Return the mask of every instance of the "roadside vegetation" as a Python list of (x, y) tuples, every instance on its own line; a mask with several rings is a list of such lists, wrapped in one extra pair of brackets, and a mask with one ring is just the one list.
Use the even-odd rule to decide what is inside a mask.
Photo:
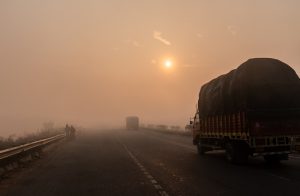
[(42, 128), (41, 129), (34, 133), (27, 134), (23, 136), (20, 136), (20, 137), (12, 135), (6, 138), (0, 137), (0, 150), (2, 150), (17, 146), (32, 142), (50, 137), (63, 133), (64, 133), (64, 128), (54, 128), (54, 123), (50, 122), (45, 122), (47, 123), (44, 123)]

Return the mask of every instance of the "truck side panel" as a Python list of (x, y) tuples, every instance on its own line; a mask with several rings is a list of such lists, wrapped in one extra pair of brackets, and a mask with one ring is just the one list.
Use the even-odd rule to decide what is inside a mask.
[(249, 136), (249, 131), (247, 128), (246, 124), (247, 124), (244, 112), (239, 112), (237, 113), (228, 115), (224, 115), (209, 117), (204, 118), (199, 120), (199, 125), (195, 125), (194, 128), (199, 127), (198, 131), (200, 136), (205, 137), (221, 137), (240, 138), (247, 139), (247, 136)]
[[(194, 139), (193, 143), (196, 144), (201, 140), (202, 140), (210, 144), (216, 144), (223, 148), (225, 144), (222, 142), (226, 140), (237, 141), (243, 141), (249, 145), (251, 155), (263, 155), (275, 153), (279, 154), (282, 153), (288, 154), (294, 149), (300, 149), (300, 145), (299, 122), (296, 120), (288, 120), (280, 122), (274, 121), (274, 120), (270, 122), (263, 127), (257, 127), (259, 121), (263, 125), (262, 120), (255, 119), (250, 119), (245, 112), (240, 112), (233, 114), (208, 117), (194, 121), (193, 132)], [(270, 126), (271, 122), (275, 126)]]

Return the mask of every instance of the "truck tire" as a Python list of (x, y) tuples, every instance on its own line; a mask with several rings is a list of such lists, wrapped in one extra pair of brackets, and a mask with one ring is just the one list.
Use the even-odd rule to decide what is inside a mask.
[(236, 148), (234, 146), (231, 142), (227, 142), (225, 145), (226, 155), (227, 162), (228, 161), (231, 163), (235, 163), (237, 158)]
[(240, 142), (240, 143), (227, 142), (225, 146), (226, 150), (226, 158), (230, 163), (239, 164), (243, 164), (247, 162), (248, 160), (249, 152), (247, 147), (244, 143)]
[(201, 142), (199, 141), (197, 144), (197, 151), (200, 156), (201, 154), (201, 156), (205, 154), (206, 151), (207, 153), (207, 148), (203, 146)]

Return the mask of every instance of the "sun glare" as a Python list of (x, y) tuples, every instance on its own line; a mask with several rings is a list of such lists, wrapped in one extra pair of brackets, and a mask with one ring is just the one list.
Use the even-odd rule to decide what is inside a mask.
[(167, 68), (171, 68), (173, 66), (173, 62), (170, 60), (165, 60), (164, 62), (164, 66)]

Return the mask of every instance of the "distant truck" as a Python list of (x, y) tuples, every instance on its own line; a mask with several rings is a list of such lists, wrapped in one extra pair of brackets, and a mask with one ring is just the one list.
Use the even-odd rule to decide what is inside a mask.
[(139, 128), (139, 118), (136, 116), (128, 116), (130, 117), (126, 117), (126, 129), (129, 130), (138, 130)]
[(226, 149), (226, 158), (233, 163), (242, 163), (247, 161), (249, 155), (254, 156), (263, 156), (267, 162), (277, 162), (288, 159), (288, 154), (295, 150), (300, 150), (300, 81), (298, 76), (292, 68), (279, 60), (267, 58), (255, 58), (247, 61), (234, 70), (211, 81), (201, 87), (196, 113), (193, 120), (190, 123), (192, 127), (193, 137), (193, 144), (197, 146), (198, 152), (201, 155), (208, 151), (218, 149)]

